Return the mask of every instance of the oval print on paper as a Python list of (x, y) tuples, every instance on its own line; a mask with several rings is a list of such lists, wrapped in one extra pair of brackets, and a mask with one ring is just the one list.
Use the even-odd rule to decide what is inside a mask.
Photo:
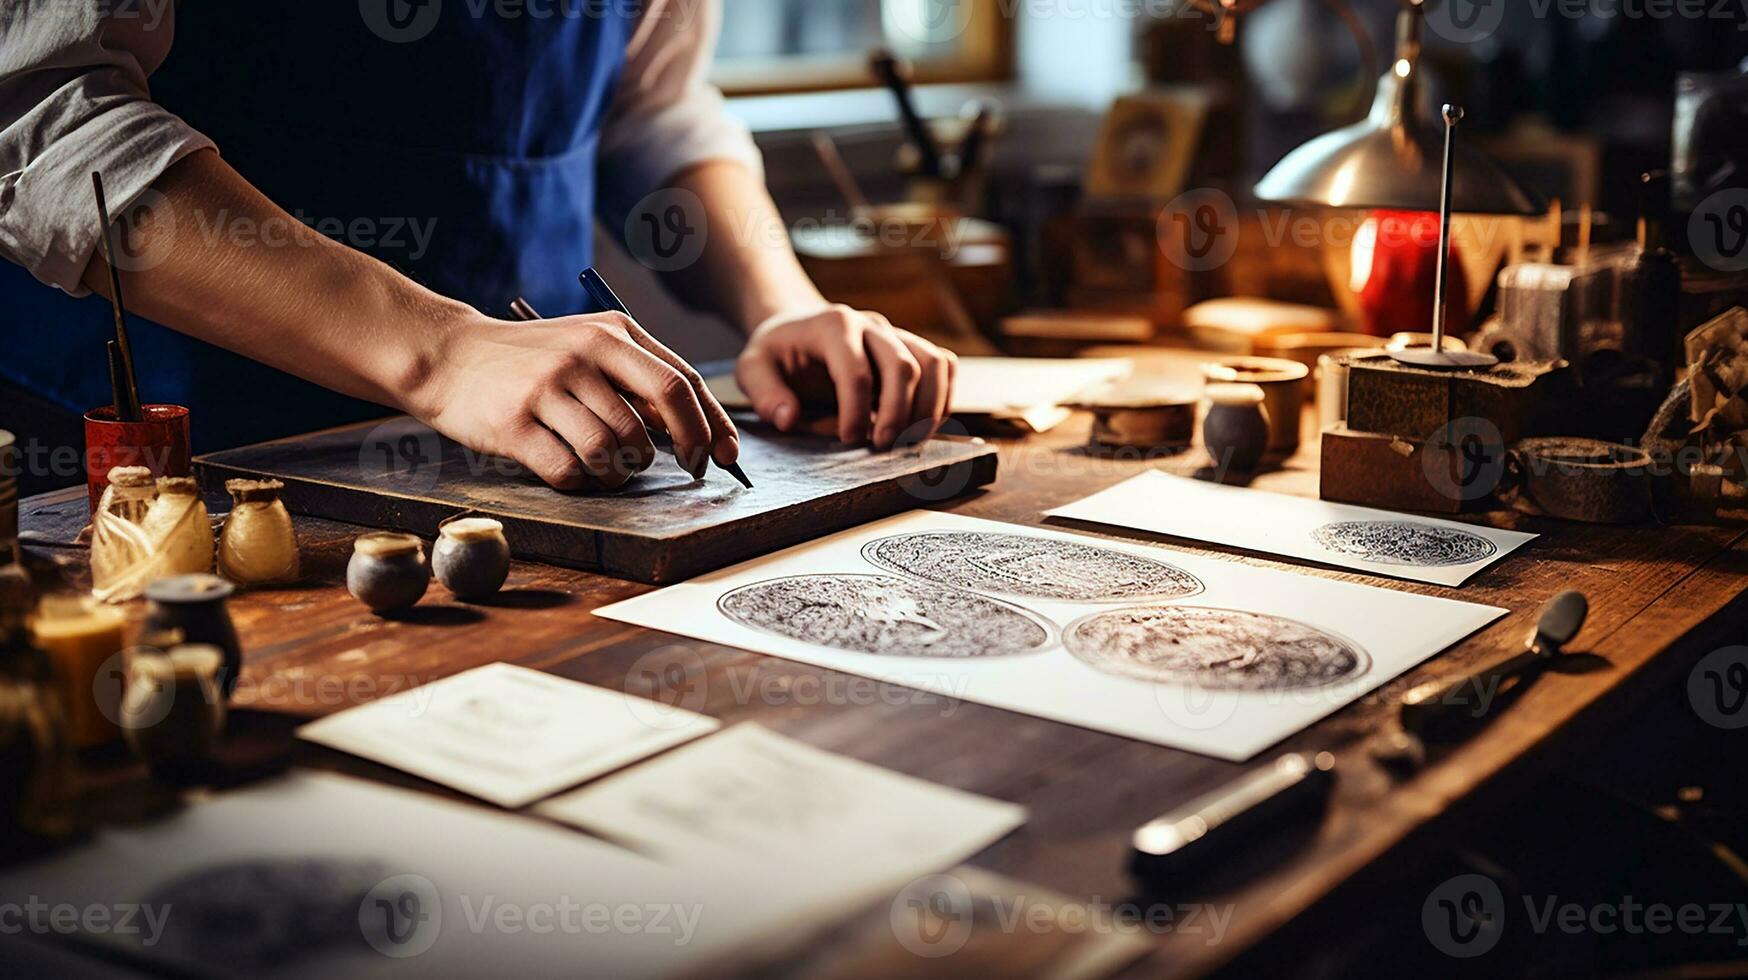
[(1308, 689), (1357, 678), (1370, 669), (1370, 657), (1353, 643), (1296, 621), (1258, 613), (1193, 606), (1153, 606), (1094, 613), (1075, 622), (1065, 632), (1064, 643), (1076, 658), (1106, 673), (1150, 682), (1182, 684), (1206, 689), (1243, 691)]
[(717, 604), (724, 615), (744, 626), (834, 649), (901, 657), (978, 658), (1033, 653), (1052, 644), (1052, 627), (1017, 607), (964, 591), (938, 588), (885, 575), (824, 574), (770, 580), (741, 587), (724, 595)]
[(1406, 521), (1360, 521), (1327, 524), (1313, 531), (1312, 535), (1319, 545), (1332, 552), (1377, 563), (1428, 568), (1464, 565), (1490, 558), (1497, 553), (1497, 546), (1485, 537), (1467, 531)]
[(1109, 602), (1144, 599), (1178, 599), (1202, 592), (1203, 582), (1180, 568), (1143, 556), (1062, 539), (1007, 533), (972, 531), (934, 531), (898, 535), (869, 542), (861, 549), (865, 561), (904, 576), (953, 587), (1008, 596), (1080, 602)]

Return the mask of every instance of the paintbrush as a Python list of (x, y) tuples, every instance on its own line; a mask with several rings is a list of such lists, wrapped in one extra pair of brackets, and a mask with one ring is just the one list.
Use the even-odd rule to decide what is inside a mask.
[(901, 122), (909, 139), (919, 154), (921, 175), (940, 179), (944, 174), (942, 153), (932, 131), (916, 109), (909, 78), (910, 66), (886, 49), (877, 49), (871, 54), (869, 64), (873, 73), (891, 92), (896, 102)]
[(100, 220), (101, 244), (111, 290), (111, 301), (116, 337), (110, 357), (110, 370), (114, 395), (114, 404), (119, 422), (138, 423), (144, 419), (125, 322), (122, 289), (116, 262), (111, 222), (100, 172), (92, 172), (95, 198)]
[[(599, 306), (629, 316), (630, 312), (592, 268), (583, 272), (582, 279), (584, 285)], [(520, 320), (533, 321), (544, 319), (525, 299), (518, 297), (509, 304), (512, 311)], [(651, 431), (651, 444), (666, 454), (678, 459), (677, 452), (667, 434)], [(749, 490), (753, 488), (753, 484), (737, 462), (721, 467)], [(591, 285), (591, 277), (599, 286)]]

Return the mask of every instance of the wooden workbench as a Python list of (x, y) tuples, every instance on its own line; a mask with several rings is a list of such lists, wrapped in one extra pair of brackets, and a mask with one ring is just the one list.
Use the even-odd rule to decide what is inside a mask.
[[(395, 622), (370, 616), (342, 588), (343, 566), (358, 528), (300, 519), (308, 583), (290, 589), (243, 594), (232, 603), (247, 654), (236, 707), (307, 719), (489, 662), (507, 661), (630, 693), (679, 701), (732, 723), (751, 720), (808, 743), (934, 782), (1027, 806), (1026, 825), (973, 863), (1068, 894), (1115, 903), (1133, 892), (1123, 868), (1133, 827), (1244, 772), (1247, 767), (970, 703), (914, 702), (895, 689), (794, 663), (595, 619), (590, 610), (649, 588), (578, 572), (518, 563), (502, 598), (489, 605), (459, 605), (436, 587), (414, 614)], [(1748, 544), (1743, 526), (1601, 528), (1497, 514), (1491, 519), (1544, 536), (1458, 590), (1381, 580), (1139, 534), (1131, 536), (1249, 563), (1506, 607), (1512, 615), (1405, 677), (1292, 738), (1280, 750), (1332, 750), (1342, 761), (1330, 814), (1315, 834), (1256, 876), (1168, 900), (1229, 903), (1234, 913), (1225, 941), (1169, 933), (1131, 975), (1200, 975), (1219, 969), (1316, 909), (1373, 889), (1455, 832), (1479, 809), (1538, 778), (1566, 752), (1595, 740), (1639, 700), (1682, 680), (1700, 656), (1744, 637)], [(1454, 672), (1517, 651), (1543, 601), (1568, 588), (1590, 596), (1591, 618), (1572, 649), (1605, 657), (1606, 669), (1544, 676), (1497, 720), (1411, 779), (1395, 779), (1357, 748), (1409, 683)], [(1048, 436), (1003, 444), (999, 480), (981, 495), (938, 506), (960, 514), (1037, 525), (1042, 512), (1111, 485), (1149, 466), (1193, 472), (1201, 455), (1158, 461), (1104, 459), (1081, 450), (1087, 423), (1081, 419)], [(22, 526), (52, 537), (69, 538), (84, 521), (83, 489), (27, 500)], [(298, 763), (456, 795), (391, 770), (309, 744), (294, 747)], [(1283, 469), (1257, 478), (1260, 489), (1315, 495), (1309, 447)], [(656, 660), (691, 670), (677, 689), (663, 685)], [(840, 682), (848, 692), (881, 691), (883, 696), (830, 697)]]

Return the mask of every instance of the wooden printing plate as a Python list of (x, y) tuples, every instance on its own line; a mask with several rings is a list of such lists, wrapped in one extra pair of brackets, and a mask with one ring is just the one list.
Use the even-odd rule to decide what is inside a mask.
[(404, 418), (339, 428), (202, 456), (195, 461), (206, 490), (222, 494), (226, 479), (273, 478), (286, 484), (283, 499), (293, 513), (433, 537), (441, 522), (464, 513), (501, 520), (514, 556), (655, 584), (673, 582), (894, 513), (950, 499), (994, 480), (998, 451), (980, 440), (936, 439), (920, 446), (880, 453), (812, 436), (786, 436), (758, 423), (740, 423), (742, 465), (756, 486), (750, 492), (714, 465), (704, 481), (698, 483), (667, 455), (618, 491), (565, 493), (554, 490), (508, 461), (467, 451), (414, 420)]

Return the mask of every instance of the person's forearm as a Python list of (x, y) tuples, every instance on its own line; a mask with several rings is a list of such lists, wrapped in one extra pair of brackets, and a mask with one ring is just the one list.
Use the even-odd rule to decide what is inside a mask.
[(773, 317), (826, 306), (825, 300), (801, 266), (789, 241), (786, 227), (765, 186), (745, 168), (733, 162), (712, 162), (690, 169), (674, 179), (673, 186), (693, 193), (704, 203), (707, 234), (704, 250), (698, 262), (663, 276), (664, 285), (692, 307), (716, 313), (746, 334)]
[[(476, 313), (467, 306), (429, 291), (372, 258), (318, 234), (269, 201), (214, 152), (194, 153), (166, 171), (153, 188), (160, 197), (141, 220), (117, 224), (130, 229), (127, 250), (137, 261), (123, 263), (122, 288), (130, 311), (188, 334), (352, 396), (425, 415), (431, 407), (416, 404), (449, 329)], [(107, 297), (111, 289), (100, 254), (85, 271), (85, 285)], [(248, 235), (230, 233), (247, 227)]]

